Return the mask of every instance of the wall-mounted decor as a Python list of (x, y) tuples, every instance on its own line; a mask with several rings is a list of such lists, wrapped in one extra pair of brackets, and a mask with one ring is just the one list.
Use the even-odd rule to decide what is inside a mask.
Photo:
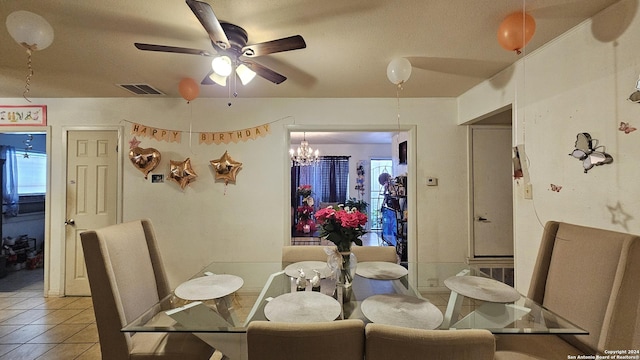
[(628, 134), (636, 130), (638, 130), (634, 127), (630, 126), (631, 125), (627, 122), (621, 122), (619, 127), (618, 130), (623, 132), (626, 134)]
[(399, 164), (407, 164), (407, 141), (402, 141), (404, 142), (399, 143)]
[(0, 105), (0, 126), (46, 126), (46, 105)]
[(578, 133), (575, 144), (575, 148), (570, 155), (582, 161), (583, 163), (584, 173), (586, 173), (594, 166), (599, 166), (612, 163), (613, 161), (612, 156), (603, 151), (596, 151), (601, 147), (604, 151), (604, 146), (598, 146), (598, 139), (592, 139), (589, 133)]

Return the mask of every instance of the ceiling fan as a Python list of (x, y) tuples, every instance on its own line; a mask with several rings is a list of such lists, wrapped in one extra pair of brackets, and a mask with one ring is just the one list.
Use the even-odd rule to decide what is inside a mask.
[(204, 2), (195, 0), (185, 0), (187, 4), (198, 19), (210, 37), (214, 51), (203, 50), (154, 44), (135, 43), (136, 48), (142, 50), (197, 55), (215, 58), (212, 61), (212, 69), (202, 81), (202, 85), (210, 85), (216, 83), (222, 86), (226, 86), (226, 81), (234, 69), (244, 86), (251, 81), (256, 74), (276, 84), (284, 82), (287, 78), (283, 75), (250, 59), (256, 57), (274, 53), (306, 48), (306, 44), (302, 36), (298, 35), (255, 44), (247, 45), (248, 35), (244, 29), (234, 24), (218, 21), (210, 5)]

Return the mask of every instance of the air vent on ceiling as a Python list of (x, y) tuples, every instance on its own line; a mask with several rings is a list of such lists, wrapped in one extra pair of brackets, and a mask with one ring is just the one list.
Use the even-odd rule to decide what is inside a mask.
[(134, 94), (139, 95), (166, 95), (158, 90), (147, 84), (118, 84), (118, 86)]

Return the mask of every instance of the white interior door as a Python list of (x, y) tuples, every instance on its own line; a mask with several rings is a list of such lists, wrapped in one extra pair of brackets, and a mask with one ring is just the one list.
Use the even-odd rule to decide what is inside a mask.
[(90, 295), (90, 291), (86, 271), (79, 233), (89, 229), (95, 229), (117, 223), (118, 185), (118, 130), (81, 130), (67, 132), (67, 169), (66, 182), (67, 186), (65, 248), (65, 295)]
[(494, 257), (506, 257), (513, 256), (513, 210), (512, 187), (512, 144), (511, 127), (481, 126), (473, 126), (471, 130), (472, 181), (473, 217), (473, 232), (471, 249), (473, 258)]

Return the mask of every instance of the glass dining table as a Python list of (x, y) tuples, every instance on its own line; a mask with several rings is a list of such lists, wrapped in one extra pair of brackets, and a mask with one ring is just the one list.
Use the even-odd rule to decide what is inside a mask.
[[(376, 322), (407, 327), (454, 331), (458, 329), (487, 329), (496, 334), (588, 334), (585, 330), (520, 294), (508, 286), (491, 279), (478, 269), (462, 263), (405, 263), (401, 265), (386, 263), (358, 263), (351, 287), (338, 286), (323, 262), (306, 262), (291, 264), (268, 262), (216, 262), (205, 267), (173, 292), (120, 330), (124, 332), (191, 332), (233, 360), (246, 358), (246, 330), (251, 321), (262, 320), (298, 322), (362, 319), (365, 323)], [(301, 292), (296, 284), (300, 268), (308, 275), (309, 280), (317, 272), (320, 278), (319, 291), (313, 291), (310, 284)], [(186, 293), (187, 285), (193, 285), (191, 293)], [(499, 297), (491, 296), (496, 290)]]

